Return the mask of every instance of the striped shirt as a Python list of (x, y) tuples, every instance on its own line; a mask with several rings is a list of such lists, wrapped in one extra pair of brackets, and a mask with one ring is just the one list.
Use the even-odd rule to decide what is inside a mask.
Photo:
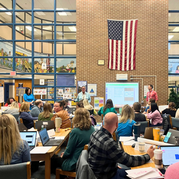
[(88, 150), (89, 155), (88, 162), (95, 175), (98, 179), (107, 179), (111, 178), (116, 174), (117, 170), (117, 163), (120, 163), (130, 167), (138, 166), (146, 163), (150, 160), (150, 156), (148, 154), (137, 156), (132, 156), (126, 153), (121, 149), (118, 146), (116, 141), (114, 141), (112, 135), (106, 129), (102, 128), (101, 129), (95, 132), (91, 135)]

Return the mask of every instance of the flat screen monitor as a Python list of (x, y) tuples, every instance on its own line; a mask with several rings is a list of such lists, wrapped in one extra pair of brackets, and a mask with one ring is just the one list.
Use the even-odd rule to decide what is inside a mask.
[(118, 83), (106, 82), (105, 89), (105, 101), (107, 101), (107, 99), (111, 99), (113, 101), (114, 107), (118, 108), (122, 107), (126, 104), (132, 106), (134, 102), (139, 102), (139, 83), (135, 82), (129, 82), (131, 83), (126, 82), (125, 84), (125, 82), (121, 83), (123, 82)]

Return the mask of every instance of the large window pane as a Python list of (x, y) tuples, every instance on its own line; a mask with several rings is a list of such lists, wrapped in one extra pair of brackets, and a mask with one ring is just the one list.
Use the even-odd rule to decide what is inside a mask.
[(54, 59), (52, 58), (45, 58), (41, 57), (43, 58), (34, 58), (34, 72), (37, 73), (53, 73), (54, 71)]
[(76, 0), (64, 0), (66, 1), (62, 0), (56, 0), (56, 3), (57, 9), (72, 10), (76, 10)]
[(43, 42), (43, 54), (46, 54), (49, 55), (47, 54), (52, 55), (52, 43), (50, 42)]
[[(54, 75), (34, 75), (34, 86), (43, 86), (41, 87), (46, 86), (54, 86)], [(44, 84), (41, 84), (40, 80), (42, 80), (40, 79), (44, 80)]]
[(16, 0), (16, 9), (17, 9), (31, 10), (32, 8), (32, 1), (30, 0), (26, 1), (22, 0)]
[(64, 39), (70, 39), (68, 40), (72, 39), (76, 39), (76, 33), (64, 33)]
[(171, 23), (176, 23), (174, 24), (179, 23), (179, 13), (169, 13), (168, 18), (168, 22)]
[(69, 32), (76, 32), (76, 26), (64, 26), (64, 31)]
[(179, 58), (177, 59), (169, 59), (168, 62), (168, 71), (170, 74), (175, 73), (179, 73)]
[[(32, 52), (30, 50), (27, 50), (27, 46), (29, 46), (29, 44), (31, 45), (31, 42), (16, 42), (15, 44), (17, 45), (15, 46), (16, 56), (32, 56)], [(28, 45), (26, 43), (29, 43)]]
[(169, 0), (169, 10), (179, 10), (179, 5), (178, 0)]
[(169, 43), (168, 47), (169, 45), (168, 50), (168, 54), (171, 55), (179, 55), (179, 43)]
[(0, 56), (6, 57), (11, 56), (13, 56), (13, 46), (11, 42), (1, 42), (0, 40)]
[(50, 22), (54, 21), (54, 13), (52, 12), (34, 12), (34, 16), (36, 16), (33, 18), (38, 18), (44, 20), (45, 21), (46, 19), (47, 22), (42, 22), (45, 23), (52, 23)]
[(24, 19), (25, 15), (25, 12), (15, 12), (16, 18), (16, 23), (25, 23), (25, 17)]
[(0, 26), (0, 39), (12, 40), (12, 26), (2, 25), (4, 26)]
[[(0, 12), (0, 20), (4, 22), (5, 23), (12, 23), (12, 12)], [(7, 9), (0, 8), (0, 10), (3, 9), (1, 10), (5, 10)]]
[(75, 55), (76, 53), (76, 44), (64, 44), (64, 55)]
[(44, 10), (47, 9), (51, 10), (54, 9), (54, 0), (53, 1), (51, 0), (52, 1), (44, 0), (37, 0), (39, 1), (35, 0), (34, 1), (34, 9), (39, 9), (40, 11), (40, 9)]
[(32, 71), (32, 59), (30, 58), (22, 58), (20, 57), (24, 55), (18, 54), (20, 55), (16, 54), (16, 56), (20, 56), (15, 59), (16, 63), (16, 71), (18, 72), (27, 73), (31, 73)]
[[(4, 0), (0, 2), (2, 3), (2, 5), (6, 8), (4, 9), (8, 9), (11, 10), (12, 8), (12, 0)], [(17, 1), (18, 0), (16, 0), (16, 1)], [(1, 8), (2, 8), (2, 7), (1, 6)]]
[(55, 23), (64, 22), (76, 22), (76, 13), (72, 12), (57, 12), (56, 14), (56, 18), (57, 22)]

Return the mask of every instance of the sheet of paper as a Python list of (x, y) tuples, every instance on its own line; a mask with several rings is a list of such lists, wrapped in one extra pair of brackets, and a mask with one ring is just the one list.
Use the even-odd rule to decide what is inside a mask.
[(54, 129), (50, 129), (52, 130), (48, 130), (47, 132), (50, 138), (51, 137), (54, 135), (55, 135), (55, 133)]
[(135, 138), (132, 136), (127, 136), (125, 137), (120, 137), (119, 141), (123, 142), (133, 140)]
[(64, 140), (65, 136), (58, 136), (60, 137), (55, 137), (55, 140)]
[(42, 146), (44, 147), (35, 147), (32, 151), (31, 149), (30, 154), (44, 154), (48, 152), (48, 150), (50, 150), (52, 146), (47, 146), (49, 147)]
[(129, 146), (133, 146), (132, 145), (137, 143), (137, 142), (133, 140), (128, 140), (130, 141), (125, 141), (124, 140), (123, 145)]

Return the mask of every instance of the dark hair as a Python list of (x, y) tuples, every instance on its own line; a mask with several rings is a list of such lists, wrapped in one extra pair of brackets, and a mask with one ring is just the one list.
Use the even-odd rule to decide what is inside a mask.
[(41, 114), (42, 117), (46, 118), (50, 117), (50, 113), (52, 113), (52, 107), (50, 103), (44, 103), (43, 110), (43, 112)]
[(69, 100), (68, 99), (64, 99), (65, 103), (68, 103)]
[(156, 110), (158, 110), (159, 112), (158, 107), (156, 103), (151, 103), (151, 109), (152, 113)]
[(151, 103), (155, 103), (155, 99), (151, 98), (149, 100)]
[(35, 103), (36, 107), (37, 106), (41, 103), (43, 102), (40, 100), (36, 100)]
[(176, 107), (175, 109), (176, 106), (174, 102), (170, 102), (169, 105), (169, 109), (172, 110), (176, 111)]
[(59, 103), (60, 107), (63, 107), (64, 110), (65, 102), (63, 99), (62, 101), (59, 101), (55, 103)]
[(77, 101), (77, 106), (80, 108), (84, 108), (83, 100), (82, 100), (78, 102)]
[(148, 85), (153, 89), (153, 85), (151, 84)]
[(9, 105), (10, 103), (11, 105), (10, 100), (10, 99), (14, 99), (12, 100), (17, 101), (12, 97), (8, 98), (8, 99), (6, 103)]
[[(29, 95), (31, 94), (31, 90), (28, 86), (25, 90), (25, 92), (28, 96)], [(28, 94), (28, 90), (30, 89), (30, 94)]]
[(142, 105), (138, 102), (136, 102), (133, 104), (133, 108), (135, 112), (140, 112), (141, 106)]
[(107, 108), (112, 108), (113, 106), (113, 101), (110, 99), (109, 98), (106, 102), (105, 106), (104, 107), (103, 111), (104, 113)]

